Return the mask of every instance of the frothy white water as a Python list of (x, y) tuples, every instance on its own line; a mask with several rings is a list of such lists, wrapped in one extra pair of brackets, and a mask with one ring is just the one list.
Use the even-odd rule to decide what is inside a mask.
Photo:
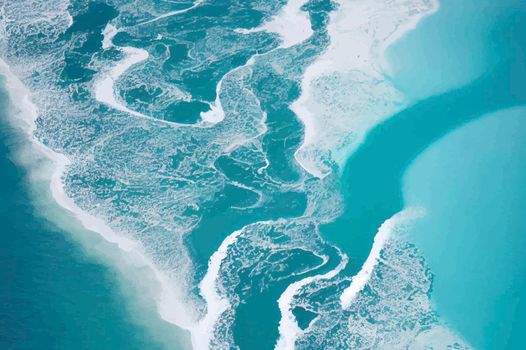
[[(130, 109), (117, 99), (115, 88), (114, 86), (119, 77), (134, 65), (146, 60), (149, 56), (146, 50), (129, 47), (123, 47), (119, 49), (124, 53), (125, 57), (107, 71), (101, 74), (94, 84), (94, 92), (96, 100), (120, 111), (125, 112), (138, 117), (150, 119), (150, 117)], [(107, 42), (106, 45), (110, 45)]]
[(113, 47), (113, 39), (115, 36), (119, 31), (116, 27), (108, 23), (102, 33), (103, 34), (102, 47), (104, 49), (108, 49), (112, 47)]
[(210, 110), (200, 113), (200, 116), (203, 121), (210, 124), (215, 124), (221, 122), (225, 117), (225, 113), (222, 106), (221, 101), (220, 95), (223, 82), (229, 75), (234, 73), (240, 70), (252, 66), (255, 62), (255, 58), (263, 54), (255, 54), (243, 65), (235, 68), (229, 71), (221, 78), (216, 87), (216, 98), (214, 103), (209, 104)]
[(204, 350), (209, 349), (211, 339), (213, 335), (214, 327), (222, 314), (230, 307), (230, 303), (228, 299), (218, 294), (217, 285), (221, 264), (227, 256), (228, 248), (234, 244), (242, 233), (244, 228), (234, 232), (228, 236), (210, 258), (208, 264), (208, 269), (203, 279), (199, 285), (200, 293), (206, 302), (207, 306), (207, 310), (206, 314), (199, 322), (198, 326), (192, 331), (192, 345), (195, 350)]
[(166, 18), (181, 14), (189, 11), (195, 8), (201, 4), (205, 0), (198, 0), (193, 3), (193, 5), (185, 9), (172, 11), (156, 17), (150, 20), (143, 22), (142, 22), (137, 25), (144, 25), (153, 23), (163, 19)]
[(340, 0), (338, 9), (331, 15), (328, 27), (331, 43), (324, 54), (306, 70), (301, 85), (302, 95), (290, 106), (305, 126), (304, 141), (295, 156), (300, 165), (312, 175), (322, 178), (332, 171), (331, 162), (341, 166), (352, 150), (363, 138), (367, 130), (403, 106), (406, 99), (384, 78), (384, 52), (389, 45), (415, 27), (422, 18), (434, 12), (438, 6), (436, 0), (396, 0), (390, 1), (368, 0), (346, 1)]
[(72, 26), (74, 22), (73, 18), (69, 12), (70, 11), (66, 11), (67, 25), (68, 28)]
[(344, 269), (348, 262), (348, 258), (345, 254), (340, 253), (341, 260), (336, 268), (324, 274), (308, 277), (293, 283), (287, 287), (278, 300), (278, 303), (281, 314), (281, 319), (279, 325), (279, 338), (275, 347), (276, 350), (293, 350), (295, 347), (295, 342), (302, 332), (292, 311), (293, 307), (293, 300), (295, 295), (305, 286), (311, 283), (322, 280), (330, 279), (334, 277)]
[(344, 291), (340, 297), (341, 307), (346, 310), (352, 303), (356, 297), (369, 281), (372, 274), (379, 260), (381, 251), (389, 238), (398, 227), (407, 223), (424, 215), (423, 209), (419, 208), (409, 208), (398, 213), (384, 222), (379, 229), (374, 239), (374, 242), (368, 257), (364, 263), (361, 269), (352, 279), (351, 285), (346, 289)]
[[(96, 100), (112, 108), (129, 114), (138, 117), (173, 126), (180, 126), (181, 124), (160, 119), (155, 118), (133, 110), (129, 108), (118, 99), (115, 85), (118, 79), (129, 69), (133, 66), (147, 60), (150, 56), (146, 50), (128, 46), (126, 47), (117, 47), (124, 54), (124, 58), (108, 69), (100, 73), (94, 84), (93, 91)], [(107, 49), (114, 46), (112, 41), (116, 34), (119, 33), (118, 29), (109, 23), (102, 32), (103, 36), (102, 45), (103, 49)]]
[[(115, 232), (102, 220), (80, 209), (64, 191), (63, 175), (69, 163), (68, 158), (61, 154), (55, 152), (43, 145), (34, 135), (36, 128), (35, 122), (39, 114), (38, 109), (31, 101), (31, 93), (4, 61), (0, 59), (0, 74), (6, 78), (6, 86), (11, 104), (14, 108), (10, 122), (25, 133), (30, 141), (31, 155), (38, 159), (44, 159), (52, 163), (51, 176), (49, 180), (49, 190), (57, 204), (58, 204), (72, 214), (77, 221), (84, 227), (89, 230), (97, 233), (109, 242), (116, 245), (134, 265), (149, 268), (158, 283), (159, 289), (157, 304), (159, 313), (163, 319), (181, 328), (189, 330), (194, 327), (196, 317), (193, 310), (183, 303), (182, 294), (165, 273), (159, 270), (147, 256), (140, 243)], [(31, 168), (32, 164), (22, 160), (23, 165), (27, 165), (31, 176), (38, 178), (42, 176), (39, 169)]]
[(225, 113), (222, 107), (220, 97), (220, 93), (223, 80), (228, 74), (238, 69), (237, 68), (224, 75), (218, 83), (216, 87), (216, 98), (214, 102), (209, 104), (211, 109), (205, 112), (201, 112), (200, 115), (201, 119), (206, 122), (211, 124), (215, 124), (221, 122), (225, 117)]
[(313, 32), (308, 14), (300, 9), (302, 6), (307, 3), (307, 0), (289, 0), (279, 13), (269, 21), (264, 23), (258, 27), (250, 29), (238, 29), (237, 31), (244, 34), (248, 34), (256, 32), (265, 31), (271, 33), (275, 33), (279, 35), (281, 40), (280, 48), (287, 48), (301, 43), (311, 37)]

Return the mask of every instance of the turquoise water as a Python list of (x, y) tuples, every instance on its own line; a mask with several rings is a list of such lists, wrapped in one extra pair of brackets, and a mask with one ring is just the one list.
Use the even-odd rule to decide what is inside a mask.
[(418, 25), (417, 30), (411, 31), (387, 50), (387, 56), (393, 80), (397, 87), (413, 99), (420, 99), (462, 86), (484, 74), (510, 56), (514, 56), (513, 41), (513, 33), (507, 34), (513, 22), (519, 21), (524, 8), (522, 2), (514, 0), (494, 1), (447, 1), (440, 1), (440, 7), (438, 12), (426, 18)]
[[(486, 45), (499, 46), (500, 58), (498, 64), (490, 65), (482, 75), (478, 76), (459, 87), (455, 87), (456, 81), (451, 82), (451, 89), (445, 92), (418, 100), (407, 108), (396, 114), (370, 131), (365, 141), (351, 156), (345, 165), (343, 190), (347, 198), (345, 212), (336, 222), (329, 224), (325, 230), (328, 237), (359, 261), (355, 269), (359, 269), (370, 251), (366, 248), (372, 244), (372, 237), (383, 222), (404, 207), (401, 188), (401, 180), (403, 173), (415, 157), (431, 144), (454, 129), (487, 113), (520, 105), (526, 102), (526, 91), (523, 86), (526, 75), (526, 67), (523, 60), (525, 51), (524, 34), (526, 30), (522, 12), (509, 12), (497, 28), (491, 27), (495, 32), (493, 37)], [(449, 83), (446, 78), (450, 73), (447, 69), (441, 72), (441, 84)], [(396, 70), (392, 80), (404, 82), (403, 71), (398, 78)], [(418, 43), (414, 43), (413, 51), (420, 47)], [(345, 232), (353, 232), (351, 240)]]
[(518, 349), (524, 344), (523, 334), (526, 324), (524, 299), (526, 295), (524, 279), (526, 266), (524, 251), (526, 245), (524, 211), (526, 207), (523, 170), (526, 163), (526, 147), (523, 135), (526, 129), (526, 112), (523, 107), (488, 115), (455, 131), (434, 144), (411, 165), (404, 182), (404, 196), (406, 205), (426, 207), (427, 216), (416, 221), (407, 237), (422, 250), (435, 277), (432, 296), (439, 313), (475, 347), (481, 349)]
[[(378, 264), (348, 307), (339, 300), (371, 253), (374, 238), (383, 223), (408, 205), (403, 192), (404, 175), (417, 156), (453, 131), (490, 113), (526, 103), (525, 18), (521, 2), (442, 1), (440, 10), (396, 43), (386, 54), (392, 68), (388, 75), (375, 70), (377, 57), (355, 59), (353, 51), (340, 53), (338, 46), (352, 32), (373, 53), (389, 20), (393, 26), (426, 14), (433, 6), (430, 0), (380, 1), (357, 7), (358, 2), (314, 0), (300, 2), (277, 0), (165, 1), (7, 0), (1, 10), (0, 57), (31, 92), (31, 104), (12, 89), (12, 103), (22, 110), (5, 116), (8, 121), (31, 117), (32, 106), (37, 106), (36, 129), (5, 136), (20, 143), (32, 136), (50, 152), (48, 163), (62, 154), (70, 161), (52, 188), (55, 194), (62, 189), (77, 207), (69, 208), (94, 230), (88, 233), (64, 209), (42, 210), (53, 203), (47, 184), (23, 193), (22, 204), (37, 203), (35, 213), (51, 222), (41, 227), (42, 218), (33, 218), (51, 244), (22, 245), (10, 239), (26, 262), (47, 257), (41, 268), (63, 278), (57, 283), (40, 285), (30, 264), (13, 289), (5, 291), (11, 301), (37, 282), (39, 293), (57, 295), (56, 300), (30, 295), (34, 308), (53, 309), (52, 318), (75, 319), (64, 331), (53, 324), (28, 323), (29, 331), (47, 332), (60, 349), (83, 345), (77, 329), (92, 335), (88, 346), (177, 349), (192, 346), (196, 349), (332, 349), (468, 347), (462, 339), (481, 347), (439, 299), (443, 272), (415, 239), (393, 238), (382, 247)], [(302, 38), (287, 46), (278, 33), (259, 27), (296, 3), (299, 8), (285, 11), (298, 17), (284, 27)], [(13, 183), (19, 183), (24, 174), (37, 174), (40, 169), (25, 158), (27, 154), (14, 147)], [(363, 11), (368, 26), (347, 30), (355, 11)], [(303, 112), (290, 104), (304, 100), (318, 125), (311, 125)], [(314, 130), (320, 136), (311, 150), (302, 149), (306, 133)], [(334, 70), (311, 72), (328, 58), (334, 62)], [(97, 303), (104, 303), (104, 319), (93, 317)], [(14, 318), (19, 307), (15, 300), (6, 304)], [(44, 335), (35, 333), (27, 337), (36, 344)], [(25, 346), (12, 338), (7, 343), (15, 348)], [(79, 309), (61, 300), (78, 301)], [(337, 158), (354, 150), (345, 162)], [(360, 132), (367, 136), (358, 146)], [(69, 270), (57, 271), (57, 263)], [(16, 329), (17, 318), (8, 325)], [(69, 283), (79, 289), (71, 293)], [(360, 44), (348, 50), (362, 50)]]
[[(524, 342), (521, 333), (525, 329), (524, 312), (524, 255), (523, 246), (524, 178), (522, 170), (525, 166), (524, 149), (522, 134), (525, 126), (523, 108), (507, 110), (502, 106), (503, 111), (488, 114), (478, 113), (480, 119), (465, 126), (431, 145), (411, 166), (404, 179), (404, 202), (406, 206), (423, 206), (427, 211), (427, 217), (416, 221), (408, 236), (422, 252), (434, 276), (432, 298), (440, 315), (473, 346), (480, 349), (519, 349)], [(402, 66), (411, 61), (417, 68), (412, 72), (403, 68), (394, 70), (394, 78), (407, 93), (421, 96), (471, 80), (492, 70), (507, 69), (503, 74), (512, 77), (522, 77), (524, 56), (524, 5), (519, 2), (465, 2), (459, 9), (449, 2), (442, 2), (441, 12), (422, 23), (420, 30), (411, 33), (391, 49), (395, 68), (397, 62)], [(499, 88), (498, 79), (493, 79), (490, 84), (517, 98), (524, 90), (524, 85), (505, 84)], [(406, 55), (413, 44), (425, 48), (422, 52), (434, 52), (425, 58)], [(441, 21), (450, 23), (450, 34), (444, 31), (437, 35), (437, 26)], [(428, 79), (419, 86), (408, 82), (417, 81), (414, 74), (425, 74)], [(437, 42), (449, 50), (433, 50), (432, 44)], [(452, 60), (445, 58), (453, 52), (459, 53), (459, 59)], [(495, 95), (491, 94), (480, 98), (494, 100)], [(524, 103), (523, 98), (515, 100), (517, 105)], [(459, 31), (467, 34), (459, 36)]]

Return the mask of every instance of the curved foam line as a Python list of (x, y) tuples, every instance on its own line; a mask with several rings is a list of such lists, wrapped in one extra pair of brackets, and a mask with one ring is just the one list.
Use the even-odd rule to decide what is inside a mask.
[(240, 68), (238, 67), (226, 73), (220, 80), (216, 86), (216, 98), (214, 103), (209, 103), (210, 108), (211, 109), (205, 112), (201, 112), (200, 115), (201, 119), (206, 122), (211, 124), (215, 124), (221, 122), (225, 118), (225, 114), (221, 104), (220, 97), (220, 92), (223, 80), (227, 75), (231, 73)]
[(385, 244), (398, 226), (423, 216), (426, 213), (420, 208), (409, 208), (399, 212), (384, 222), (379, 229), (374, 239), (374, 242), (369, 255), (361, 269), (352, 279), (351, 285), (346, 289), (344, 291), (340, 297), (341, 305), (343, 309), (348, 309), (358, 294), (365, 286), (368, 282), (379, 260), (381, 252)]
[[(145, 119), (151, 120), (156, 122), (173, 126), (181, 126), (181, 124), (160, 119), (155, 118), (130, 109), (118, 100), (115, 88), (115, 82), (130, 68), (135, 65), (148, 59), (149, 55), (146, 50), (128, 46), (129, 47), (117, 47), (124, 54), (124, 58), (104, 73), (99, 75), (99, 77), (94, 84), (94, 95), (96, 100), (117, 110)], [(121, 31), (109, 23), (103, 31), (102, 48), (107, 49), (114, 46), (112, 40), (116, 34)]]
[(193, 5), (185, 9), (172, 11), (154, 18), (150, 20), (136, 24), (139, 25), (144, 25), (156, 22), (165, 18), (181, 14), (189, 11), (195, 8), (205, 1), (203, 0), (196, 0)]
[[(127, 70), (134, 65), (146, 60), (149, 56), (146, 50), (129, 47), (123, 47), (119, 49), (126, 55), (122, 60), (118, 62), (95, 82), (94, 89), (95, 99), (100, 102), (120, 111), (124, 112), (143, 118), (152, 118), (128, 108), (123, 104), (117, 100), (114, 85), (118, 78)], [(109, 45), (107, 42), (105, 45)]]
[[(140, 243), (114, 232), (103, 220), (88, 213), (79, 208), (69, 196), (65, 193), (62, 179), (69, 162), (67, 157), (48, 148), (34, 137), (36, 126), (35, 121), (38, 116), (38, 110), (31, 100), (31, 92), (18, 78), (4, 61), (0, 58), (0, 73), (6, 77), (6, 85), (11, 103), (20, 111), (16, 114), (23, 120), (24, 126), (16, 125), (26, 133), (33, 149), (33, 153), (51, 161), (54, 167), (51, 175), (49, 189), (56, 203), (72, 214), (84, 228), (97, 233), (107, 241), (114, 244), (138, 264), (150, 268), (159, 283), (160, 299), (157, 303), (159, 313), (163, 319), (181, 328), (189, 330), (193, 328), (195, 323), (191, 313), (180, 300), (182, 299), (167, 276), (161, 271), (157, 269), (153, 262), (146, 255)], [(13, 120), (15, 124), (19, 121)]]
[(275, 350), (294, 350), (295, 346), (295, 341), (302, 332), (292, 311), (292, 304), (294, 296), (305, 286), (311, 283), (322, 280), (330, 279), (334, 277), (344, 269), (348, 262), (348, 258), (344, 253), (339, 252), (341, 260), (336, 268), (324, 274), (308, 277), (290, 284), (282, 294), (278, 300), (278, 305), (281, 313), (281, 317), (278, 330), (280, 335), (275, 347)]
[(237, 29), (236, 31), (243, 34), (248, 34), (263, 31), (271, 33), (275, 33), (279, 35), (281, 40), (280, 48), (288, 48), (303, 42), (312, 36), (313, 32), (309, 16), (305, 12), (301, 10), (301, 7), (309, 1), (307, 0), (289, 0), (277, 15), (272, 17), (270, 21), (264, 23), (256, 28), (248, 29)]
[(67, 28), (69, 28), (73, 25), (74, 21), (72, 16), (71, 15), (69, 11), (66, 11), (67, 24)]
[(263, 54), (255, 54), (243, 65), (235, 68), (227, 72), (220, 80), (216, 86), (216, 98), (214, 102), (209, 104), (210, 110), (205, 112), (201, 112), (200, 115), (201, 119), (206, 122), (212, 124), (216, 124), (220, 122), (225, 119), (225, 114), (221, 102), (220, 97), (220, 93), (223, 81), (229, 75), (237, 71), (246, 67), (252, 66), (255, 62), (256, 57)]
[(210, 258), (208, 264), (208, 269), (203, 279), (199, 285), (200, 294), (206, 302), (207, 306), (207, 310), (206, 315), (202, 318), (197, 327), (192, 333), (192, 345), (194, 350), (205, 350), (209, 348), (210, 342), (213, 335), (214, 326), (224, 312), (229, 308), (230, 304), (229, 300), (225, 297), (221, 297), (217, 291), (217, 281), (219, 277), (219, 272), (221, 264), (226, 257), (228, 248), (236, 242), (244, 229), (243, 228), (234, 232), (224, 239), (219, 248), (213, 254)]

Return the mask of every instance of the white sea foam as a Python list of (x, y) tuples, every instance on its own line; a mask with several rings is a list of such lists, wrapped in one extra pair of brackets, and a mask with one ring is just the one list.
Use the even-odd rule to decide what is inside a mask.
[(66, 11), (67, 25), (68, 28), (72, 26), (74, 22), (73, 18), (69, 12), (70, 11)]
[[(115, 232), (102, 220), (80, 209), (65, 192), (62, 180), (63, 175), (69, 162), (68, 158), (51, 150), (45, 146), (34, 137), (36, 126), (35, 122), (38, 116), (38, 110), (31, 100), (31, 93), (4, 61), (0, 59), (0, 74), (6, 77), (6, 85), (10, 100), (15, 110), (10, 121), (17, 127), (26, 133), (31, 144), (31, 153), (34, 157), (48, 160), (53, 166), (49, 183), (49, 189), (55, 201), (74, 216), (83, 227), (99, 234), (107, 241), (116, 245), (135, 265), (149, 268), (152, 272), (159, 284), (159, 297), (157, 304), (159, 313), (163, 319), (187, 330), (192, 329), (195, 324), (195, 317), (192, 310), (182, 302), (184, 299), (167, 275), (158, 269), (145, 253), (140, 243)], [(39, 170), (29, 168), (30, 176), (40, 177)], [(33, 169), (35, 174), (31, 173)]]
[(103, 49), (107, 49), (111, 47), (113, 47), (113, 39), (115, 36), (119, 31), (116, 27), (110, 24), (107, 24), (102, 33), (103, 34), (102, 47)]
[[(107, 71), (102, 73), (96, 81), (94, 85), (94, 92), (96, 100), (109, 106), (117, 110), (136, 116), (149, 119), (150, 117), (130, 109), (117, 99), (115, 88), (114, 86), (119, 77), (127, 70), (134, 65), (146, 60), (149, 56), (146, 50), (130, 47), (123, 47), (119, 49), (124, 53), (125, 57)], [(104, 45), (110, 45), (107, 41)]]
[(236, 31), (240, 33), (247, 34), (263, 31), (271, 33), (275, 33), (279, 35), (281, 40), (280, 48), (287, 48), (301, 43), (311, 37), (313, 33), (310, 20), (308, 14), (300, 9), (302, 6), (307, 3), (307, 0), (289, 0), (277, 15), (272, 17), (269, 21), (264, 23), (260, 26), (250, 29), (237, 29)]
[(301, 86), (302, 94), (290, 107), (305, 125), (304, 141), (294, 156), (306, 171), (317, 177), (325, 177), (332, 169), (327, 163), (335, 162), (341, 166), (352, 150), (363, 138), (365, 134), (371, 127), (403, 106), (406, 100), (385, 78), (382, 69), (385, 65), (384, 52), (387, 47), (415, 26), (424, 17), (435, 11), (437, 7), (435, 0), (405, 0), (383, 1), (359, 0), (355, 1), (338, 1), (339, 8), (331, 14), (328, 29), (331, 41), (327, 50), (305, 72)]
[(224, 111), (221, 104), (220, 95), (221, 87), (223, 80), (226, 76), (228, 74), (233, 71), (230, 71), (221, 78), (216, 87), (216, 98), (214, 102), (209, 104), (210, 110), (205, 112), (201, 112), (200, 115), (201, 119), (206, 122), (211, 124), (215, 124), (222, 121), (224, 119), (225, 115)]
[(208, 264), (208, 269), (203, 279), (199, 285), (199, 290), (207, 305), (207, 310), (206, 314), (199, 322), (198, 326), (192, 331), (192, 345), (195, 350), (205, 350), (209, 348), (211, 339), (213, 335), (214, 328), (221, 315), (229, 308), (230, 304), (229, 299), (218, 294), (217, 285), (221, 264), (227, 256), (228, 248), (233, 245), (245, 229), (241, 229), (232, 233), (222, 242), (220, 246), (213, 254), (210, 258)]
[(293, 300), (295, 295), (305, 286), (311, 283), (322, 280), (330, 279), (334, 277), (344, 269), (348, 262), (348, 258), (345, 254), (340, 253), (341, 260), (337, 267), (327, 273), (314, 276), (310, 276), (289, 285), (285, 291), (278, 300), (279, 309), (281, 313), (281, 317), (278, 330), (279, 330), (279, 338), (275, 347), (276, 350), (293, 350), (295, 347), (295, 341), (302, 332), (292, 311), (293, 307)]
[(374, 239), (373, 245), (369, 254), (361, 269), (352, 279), (351, 285), (346, 289), (344, 291), (340, 297), (340, 301), (343, 309), (347, 309), (352, 303), (358, 294), (365, 286), (368, 282), (377, 264), (380, 257), (380, 254), (385, 244), (396, 229), (402, 225), (406, 224), (411, 221), (424, 215), (423, 209), (417, 208), (409, 208), (398, 213), (384, 222), (379, 229)]
[(139, 23), (138, 25), (142, 25), (149, 24), (156, 22), (165, 18), (171, 17), (177, 15), (187, 12), (195, 8), (203, 3), (204, 0), (198, 0), (193, 3), (193, 5), (187, 8), (179, 10), (172, 11), (158, 16), (150, 20), (148, 20), (144, 22)]
[(229, 75), (234, 73), (244, 68), (252, 66), (255, 62), (255, 58), (262, 54), (255, 54), (243, 65), (235, 68), (229, 71), (221, 78), (216, 87), (216, 98), (214, 102), (209, 104), (211, 110), (199, 113), (202, 120), (210, 124), (215, 124), (221, 122), (225, 117), (225, 113), (222, 106), (221, 101), (220, 95), (223, 82)]

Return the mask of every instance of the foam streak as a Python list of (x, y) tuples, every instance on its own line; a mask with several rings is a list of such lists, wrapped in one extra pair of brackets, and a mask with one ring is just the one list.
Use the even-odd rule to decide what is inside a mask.
[(201, 4), (204, 0), (196, 0), (193, 5), (185, 9), (173, 11), (164, 14), (147, 21), (139, 23), (138, 25), (144, 25), (153, 23), (163, 19), (166, 18), (181, 14), (189, 11), (195, 8)]
[(244, 229), (239, 229), (228, 236), (210, 258), (208, 264), (208, 269), (203, 279), (199, 285), (200, 293), (205, 300), (207, 305), (207, 313), (201, 320), (196, 330), (192, 332), (192, 344), (194, 350), (205, 350), (209, 348), (210, 342), (213, 335), (214, 327), (221, 315), (229, 308), (230, 304), (227, 298), (220, 296), (217, 290), (217, 285), (221, 264), (227, 256), (228, 248), (234, 244), (242, 233)]
[(281, 319), (279, 325), (279, 338), (275, 348), (277, 350), (293, 350), (295, 347), (295, 341), (302, 332), (292, 311), (293, 307), (293, 301), (294, 297), (304, 286), (317, 281), (330, 279), (334, 277), (344, 269), (348, 262), (348, 257), (344, 254), (340, 253), (340, 262), (336, 268), (324, 274), (314, 276), (310, 276), (289, 285), (285, 291), (278, 300), (278, 303), (281, 314)]
[(361, 269), (352, 279), (351, 285), (346, 289), (345, 289), (340, 298), (341, 305), (343, 309), (347, 309), (352, 303), (357, 296), (369, 281), (374, 269), (379, 261), (380, 254), (385, 244), (398, 226), (402, 225), (423, 215), (422, 209), (411, 208), (399, 212), (384, 222), (379, 229), (374, 239), (373, 245), (369, 255)]
[(311, 37), (313, 33), (309, 16), (305, 12), (301, 10), (302, 6), (307, 3), (307, 0), (289, 0), (279, 13), (269, 21), (262, 24), (261, 26), (247, 30), (243, 29), (238, 29), (237, 31), (244, 34), (248, 34), (263, 31), (271, 33), (275, 33), (279, 35), (281, 39), (281, 43), (280, 48), (287, 48), (301, 43)]

